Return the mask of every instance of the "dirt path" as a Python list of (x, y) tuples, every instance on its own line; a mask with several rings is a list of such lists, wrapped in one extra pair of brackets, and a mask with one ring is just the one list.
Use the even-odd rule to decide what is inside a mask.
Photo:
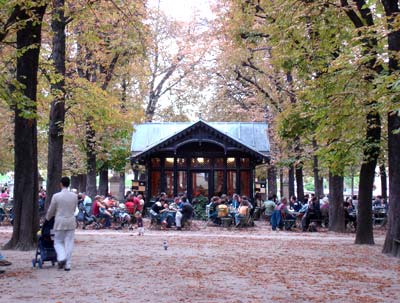
[[(7, 273), (0, 276), (0, 302), (8, 303), (59, 302), (156, 302), (231, 302), (255, 302), (400, 302), (400, 261), (380, 254), (384, 236), (382, 231), (378, 232), (375, 246), (353, 246), (354, 234), (278, 232), (272, 232), (266, 225), (258, 224), (257, 228), (241, 230), (226, 230), (216, 227), (209, 227), (195, 231), (146, 231), (145, 237), (137, 237), (136, 232), (99, 230), (77, 231), (72, 270), (68, 272), (60, 271), (48, 264), (42, 269), (33, 269), (31, 263), (34, 252), (2, 251), (14, 265), (6, 269)], [(0, 245), (12, 236), (10, 227), (0, 227)], [(163, 240), (168, 240), (168, 250), (163, 249)]]

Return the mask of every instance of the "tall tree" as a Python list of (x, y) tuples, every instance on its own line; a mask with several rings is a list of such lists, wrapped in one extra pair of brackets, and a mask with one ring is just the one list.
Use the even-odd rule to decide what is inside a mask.
[[(400, 151), (400, 119), (398, 105), (392, 104), (392, 108), (389, 112), (387, 117), (388, 121), (388, 155), (389, 177), (389, 199), (390, 199), (388, 228), (383, 249), (383, 253), (391, 254), (400, 258), (400, 246), (399, 242), (394, 242), (400, 240), (400, 191), (399, 187), (400, 181)], [(400, 13), (399, 2), (394, 0), (382, 0), (387, 20), (389, 61), (389, 72), (398, 79), (399, 67), (400, 37), (400, 29), (398, 25), (398, 18)]]
[(345, 218), (343, 204), (343, 190), (344, 178), (338, 175), (330, 173), (329, 176), (329, 191), (330, 195), (329, 200), (329, 230), (337, 232), (345, 232)]
[(17, 79), (21, 86), (22, 93), (14, 106), (15, 115), (14, 150), (15, 163), (14, 176), (14, 220), (12, 237), (5, 247), (10, 248), (15, 248), (23, 250), (27, 250), (32, 249), (35, 245), (37, 237), (36, 235), (39, 223), (38, 216), (38, 175), (37, 152), (37, 126), (36, 109), (37, 79), (41, 41), (42, 20), (46, 10), (47, 2), (38, 0), (39, 1), (31, 1), (31, 6), (16, 6), (11, 14), (16, 14), (18, 20), (22, 20), (25, 24), (17, 29)]
[(53, 0), (52, 17), (51, 26), (53, 34), (52, 53), (51, 57), (53, 61), (55, 72), (54, 79), (51, 86), (52, 92), (54, 99), (51, 104), (49, 119), (48, 148), (47, 176), (46, 191), (46, 210), (50, 202), (53, 194), (59, 191), (59, 183), (62, 175), (63, 161), (64, 128), (65, 112), (65, 77), (66, 69), (65, 65), (66, 39), (65, 29), (66, 25), (65, 10), (65, 0)]

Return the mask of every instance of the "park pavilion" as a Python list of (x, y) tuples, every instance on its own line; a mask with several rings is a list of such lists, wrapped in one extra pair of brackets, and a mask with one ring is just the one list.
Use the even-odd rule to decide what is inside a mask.
[(131, 149), (131, 164), (134, 169), (141, 165), (145, 166), (146, 174), (146, 179), (141, 183), (145, 196), (152, 200), (161, 192), (165, 192), (169, 198), (182, 194), (186, 194), (190, 200), (200, 195), (210, 198), (214, 195), (220, 195), (224, 193), (231, 195), (235, 193), (253, 198), (255, 171), (256, 166), (269, 162), (269, 143), (266, 123), (248, 122), (206, 122), (200, 119), (196, 122), (146, 123), (134, 126)]

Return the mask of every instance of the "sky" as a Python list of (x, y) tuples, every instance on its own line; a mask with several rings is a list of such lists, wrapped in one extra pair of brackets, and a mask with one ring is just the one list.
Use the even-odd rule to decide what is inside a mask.
[(167, 15), (177, 20), (182, 21), (190, 21), (196, 12), (201, 18), (207, 17), (205, 18), (210, 18), (212, 15), (210, 4), (211, 0), (154, 0), (150, 0), (149, 2), (151, 6), (156, 7), (160, 1), (160, 9), (164, 11)]

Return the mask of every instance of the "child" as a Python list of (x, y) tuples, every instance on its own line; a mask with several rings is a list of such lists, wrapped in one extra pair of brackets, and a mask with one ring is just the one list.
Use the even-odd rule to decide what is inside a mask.
[(135, 216), (137, 224), (138, 232), (138, 236), (144, 235), (144, 231), (143, 220), (140, 212), (138, 210), (135, 214)]

